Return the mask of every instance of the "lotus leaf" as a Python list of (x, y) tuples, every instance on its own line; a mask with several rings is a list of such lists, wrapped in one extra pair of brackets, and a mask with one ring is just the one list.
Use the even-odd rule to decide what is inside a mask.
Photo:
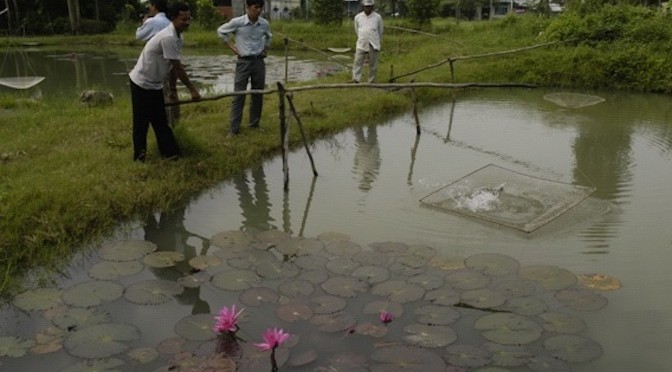
[(338, 232), (324, 232), (320, 234), (319, 234), (317, 238), (322, 241), (325, 242), (331, 242), (346, 241), (350, 240), (350, 236), (346, 234)]
[(570, 366), (566, 363), (560, 360), (553, 357), (547, 356), (534, 356), (526, 366), (531, 370), (537, 372), (571, 372)]
[(362, 251), (361, 245), (348, 240), (346, 241), (337, 241), (326, 244), (325, 250), (328, 254), (339, 256), (350, 257)]
[(508, 298), (515, 297), (522, 297), (534, 295), (536, 288), (533, 283), (534, 282), (524, 280), (516, 279), (505, 279), (503, 280), (498, 280), (490, 285), (490, 288), (493, 290), (501, 293)]
[[(260, 351), (250, 342), (241, 344), (242, 351), (241, 352), (242, 358), (237, 361), (238, 366), (237, 371), (272, 371), (270, 360), (268, 353)], [(275, 352), (275, 358), (278, 366), (281, 367), (289, 360), (289, 349), (283, 346), (276, 349)], [(224, 372), (230, 372), (228, 371), (221, 371)]]
[(607, 291), (611, 290), (615, 290), (621, 288), (621, 282), (616, 278), (603, 274), (580, 274), (578, 277), (581, 282), (585, 287), (593, 289)]
[(144, 265), (138, 261), (102, 261), (89, 268), (88, 274), (92, 279), (103, 280), (117, 280), (122, 277), (136, 274), (140, 272), (144, 269)]
[(15, 306), (25, 311), (40, 311), (54, 308), (62, 303), (62, 290), (57, 288), (36, 288), (21, 293), (15, 296), (13, 302)]
[(279, 296), (276, 291), (272, 289), (264, 287), (254, 287), (246, 290), (240, 294), (239, 298), (242, 303), (248, 306), (258, 307), (263, 305), (264, 303), (273, 304), (278, 303)]
[(569, 334), (579, 333), (586, 328), (586, 323), (581, 319), (575, 316), (567, 314), (554, 312), (550, 312), (539, 315), (542, 320), (541, 325), (546, 331), (558, 333)]
[(274, 244), (278, 244), (281, 241), (291, 239), (290, 235), (285, 232), (278, 230), (268, 230), (260, 233), (256, 235), (256, 238), (262, 242)]
[(463, 269), (465, 268), (465, 258), (460, 256), (450, 256), (438, 255), (431, 258), (429, 262), (429, 266), (445, 271), (451, 271)]
[(458, 304), (460, 301), (460, 293), (454, 289), (448, 288), (442, 288), (427, 292), (424, 299), (429, 301), (437, 305), (441, 305), (448, 306)]
[(590, 339), (576, 335), (557, 335), (544, 340), (543, 345), (544, 349), (552, 356), (564, 361), (577, 363), (586, 362), (599, 358), (602, 354), (602, 347), (596, 342)]
[(241, 257), (228, 260), (229, 265), (235, 268), (243, 270), (253, 269), (263, 262), (271, 262), (276, 263), (277, 259), (271, 252), (258, 250), (252, 250), (245, 253), (245, 255)]
[(208, 314), (196, 314), (187, 316), (179, 320), (175, 325), (174, 330), (176, 334), (188, 340), (199, 341), (205, 341), (215, 339), (216, 335), (212, 329), (214, 322), (214, 315)]
[(491, 281), (487, 276), (479, 272), (467, 269), (464, 269), (448, 274), (445, 279), (446, 283), (452, 287), (459, 290), (473, 290), (482, 288), (487, 286)]
[(503, 276), (516, 273), (520, 267), (519, 262), (512, 257), (496, 253), (483, 253), (471, 256), (466, 259), (465, 262), (466, 267), (483, 273), (487, 275), (496, 276)]
[(440, 371), (445, 369), (445, 363), (439, 355), (431, 351), (415, 347), (395, 346), (376, 349), (371, 356), (373, 360), (380, 363), (371, 366), (371, 372), (385, 372), (394, 371), (417, 372)]
[(510, 367), (516, 367), (521, 366), (529, 362), (534, 355), (521, 346), (502, 345), (494, 343), (485, 343), (484, 348), (492, 354), (492, 361), (495, 366)]
[(245, 247), (257, 240), (254, 237), (244, 232), (237, 230), (231, 230), (218, 233), (211, 237), (210, 244), (225, 250), (229, 248), (240, 247)]
[(149, 254), (144, 257), (142, 261), (146, 265), (150, 267), (157, 268), (165, 268), (175, 266), (177, 263), (185, 260), (185, 257), (182, 253), (173, 251), (158, 251)]
[(318, 330), (331, 333), (343, 331), (350, 328), (355, 325), (356, 321), (354, 317), (348, 312), (341, 311), (336, 313), (330, 314), (319, 314), (314, 316), (310, 319), (310, 323), (313, 324), (319, 325)]
[(142, 258), (149, 253), (154, 252), (157, 248), (156, 244), (143, 240), (121, 240), (103, 246), (99, 251), (99, 255), (104, 259), (110, 261), (134, 261)]
[(124, 287), (116, 282), (92, 280), (90, 281), (82, 282), (74, 285), (64, 291), (62, 296), (64, 303), (72, 306), (87, 307), (97, 306), (106, 301), (112, 301), (121, 297), (124, 291)]
[(110, 314), (107, 312), (99, 308), (89, 308), (85, 309), (81, 308), (69, 308), (63, 312), (55, 316), (52, 321), (54, 325), (61, 329), (70, 331), (97, 324), (109, 322)]
[(384, 311), (391, 314), (396, 318), (402, 317), (404, 310), (403, 305), (399, 303), (381, 300), (377, 300), (367, 304), (362, 311), (366, 314), (375, 314), (377, 315)]
[(325, 295), (311, 298), (311, 302), (315, 304), (313, 309), (315, 314), (329, 314), (337, 312), (345, 308), (347, 303), (344, 299), (335, 296)]
[(293, 261), (296, 266), (302, 269), (307, 270), (323, 270), (328, 260), (328, 258), (315, 255), (310, 255), (306, 256), (299, 256)]
[(428, 264), (428, 259), (419, 256), (413, 255), (402, 255), (394, 258), (394, 263), (403, 267), (418, 269), (423, 267)]
[(478, 347), (470, 345), (464, 345), (456, 344), (448, 346), (445, 350), (445, 360), (451, 365), (462, 367), (479, 367), (484, 366), (490, 363), (491, 353), (488, 351)]
[(507, 300), (505, 304), (500, 308), (503, 310), (510, 311), (517, 314), (526, 316), (537, 315), (543, 313), (548, 310), (549, 306), (546, 302), (541, 299), (534, 297), (519, 297), (513, 298)]
[(321, 284), (322, 289), (329, 294), (344, 297), (355, 297), (359, 293), (365, 293), (368, 289), (367, 284), (355, 278), (337, 277), (331, 277)]
[(182, 353), (171, 359), (171, 366), (166, 367), (165, 371), (176, 371), (195, 372), (206, 371), (229, 372), (236, 372), (236, 364), (232, 359), (220, 354), (212, 354), (205, 356), (196, 355), (188, 353)]
[(496, 313), (483, 316), (475, 321), (475, 329), (482, 331), (483, 337), (490, 341), (505, 345), (519, 345), (528, 344), (538, 339), (542, 333), (542, 328), (535, 322), (525, 317), (516, 314), (504, 313)]
[(422, 274), (413, 276), (408, 279), (408, 283), (417, 284), (421, 286), (427, 290), (431, 290), (436, 289), (440, 287), (445, 283), (443, 277), (436, 274), (431, 274)]
[(150, 347), (142, 347), (138, 348), (128, 351), (127, 355), (130, 359), (138, 363), (142, 364), (146, 364), (151, 362), (157, 359), (159, 355), (158, 351), (154, 348)]
[(601, 295), (592, 291), (585, 289), (567, 289), (556, 292), (555, 297), (560, 301), (567, 305), (574, 310), (583, 311), (595, 311), (600, 309), (607, 305), (608, 300)]
[(289, 304), (278, 307), (276, 311), (276, 315), (282, 320), (288, 322), (294, 322), (300, 320), (308, 320), (313, 316), (313, 312), (310, 307), (302, 304)]
[(87, 361), (82, 361), (66, 367), (59, 370), (59, 372), (112, 372), (123, 371), (120, 369), (115, 369), (124, 365), (126, 363), (122, 360), (117, 358), (110, 358), (108, 359), (95, 360)]
[(294, 255), (299, 256), (314, 255), (322, 251), (324, 247), (324, 243), (318, 239), (310, 238), (291, 238), (286, 240), (281, 241), (276, 244), (276, 249), (284, 255)]
[[(174, 355), (188, 350), (187, 344), (189, 341), (181, 337), (171, 337), (173, 338), (166, 339), (160, 342), (157, 346), (157, 351), (161, 354), (170, 355)], [(214, 315), (213, 320), (214, 322)]]
[(488, 309), (497, 307), (505, 303), (506, 299), (504, 295), (489, 289), (483, 288), (484, 289), (479, 289), (467, 291), (463, 292), (461, 296), (461, 302), (471, 307), (482, 309)]
[(258, 275), (251, 271), (239, 270), (228, 270), (214, 275), (212, 278), (212, 284), (221, 289), (233, 291), (240, 291), (251, 287), (253, 283), (257, 283), (261, 280)]
[(38, 332), (35, 338), (36, 344), (32, 347), (30, 351), (34, 354), (45, 354), (54, 352), (59, 351), (63, 348), (63, 341), (67, 331), (64, 330), (57, 327), (52, 326)]
[(389, 256), (378, 252), (370, 251), (362, 251), (352, 256), (352, 260), (362, 265), (373, 266), (386, 266), (389, 260)]
[(456, 341), (457, 339), (457, 334), (450, 326), (437, 326), (421, 324), (411, 324), (405, 327), (404, 326), (404, 331), (411, 334), (403, 338), (405, 342), (417, 346), (432, 348), (444, 347)]
[(368, 245), (376, 252), (383, 254), (387, 256), (401, 255), (406, 253), (409, 248), (405, 243), (399, 242), (391, 242), (375, 242)]
[(551, 291), (555, 291), (567, 288), (573, 286), (577, 281), (577, 277), (568, 270), (553, 266), (548, 266), (541, 265), (537, 266), (530, 266), (524, 267), (519, 270), (519, 277), (523, 279), (534, 281), (541, 285), (546, 290)]
[(6, 357), (4, 356), (12, 357), (16, 358), (24, 356), (29, 349), (35, 346), (36, 342), (33, 340), (22, 340), (16, 337), (12, 336), (8, 336), (6, 337), (0, 337), (0, 357)]
[(361, 265), (353, 261), (348, 257), (339, 257), (329, 261), (325, 266), (329, 272), (338, 275), (349, 275), (356, 269)]
[(305, 280), (292, 280), (290, 281), (286, 281), (280, 284), (278, 287), (279, 292), (288, 297), (295, 297), (300, 295), (309, 296), (315, 291), (315, 287), (312, 283)]
[(314, 284), (319, 284), (325, 281), (329, 278), (329, 274), (325, 271), (321, 270), (311, 270), (302, 272), (296, 279), (305, 280)]
[(312, 349), (306, 351), (296, 355), (292, 356), (289, 360), (287, 364), (291, 367), (301, 367), (309, 364), (317, 360), (317, 352)]
[(392, 280), (378, 284), (372, 288), (372, 293), (375, 295), (384, 296), (388, 296), (388, 299), (393, 302), (403, 303), (415, 301), (420, 299), (425, 295), (425, 290), (420, 286), (408, 283), (402, 280)]
[(344, 352), (330, 357), (321, 365), (315, 368), (315, 372), (369, 372), (368, 361), (367, 356), (359, 353), (351, 352)]
[(461, 314), (450, 307), (431, 305), (426, 305), (415, 309), (414, 313), (418, 316), (417, 321), (422, 324), (429, 325), (447, 325), (455, 323), (460, 318)]
[(386, 335), (389, 329), (384, 325), (368, 323), (360, 323), (355, 325), (354, 330), (355, 333), (367, 336), (376, 337), (382, 337)]
[(383, 267), (375, 266), (363, 266), (354, 270), (351, 275), (353, 277), (363, 281), (369, 284), (374, 284), (382, 282), (389, 279), (390, 275), (389, 270)]
[(300, 273), (300, 269), (293, 264), (289, 262), (272, 261), (268, 260), (259, 263), (255, 268), (256, 272), (260, 277), (273, 280), (273, 279), (290, 278), (295, 276)]
[(399, 262), (392, 262), (388, 267), (392, 275), (399, 277), (409, 277), (422, 274), (426, 272), (428, 268), (425, 266), (415, 267), (409, 266)]
[(405, 255), (409, 255), (423, 258), (427, 260), (431, 259), (432, 257), (436, 256), (437, 252), (436, 249), (426, 245), (418, 244), (409, 245), (409, 248)]
[(127, 288), (124, 294), (125, 298), (130, 302), (141, 305), (157, 305), (169, 302), (177, 295), (181, 294), (183, 292), (184, 288), (174, 281), (164, 280), (158, 279), (160, 280), (149, 280), (133, 284)]
[(193, 274), (180, 277), (177, 281), (177, 283), (184, 287), (189, 288), (196, 288), (200, 287), (204, 283), (210, 282), (211, 276), (208, 272), (204, 271), (200, 271)]
[(201, 255), (193, 257), (189, 260), (189, 265), (193, 268), (197, 270), (204, 270), (210, 267), (214, 267), (218, 266), (222, 264), (222, 259), (218, 257), (214, 256), (206, 255)]
[(139, 330), (134, 326), (127, 324), (105, 323), (87, 327), (72, 333), (67, 337), (64, 343), (64, 347), (68, 353), (74, 356), (86, 359), (96, 359), (107, 358), (125, 351), (129, 347), (123, 342), (128, 341), (137, 340), (140, 336)]

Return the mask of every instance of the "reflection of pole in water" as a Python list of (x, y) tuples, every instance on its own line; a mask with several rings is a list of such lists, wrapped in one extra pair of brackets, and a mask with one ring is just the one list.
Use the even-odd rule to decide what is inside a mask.
[(377, 139), (377, 130), (375, 125), (367, 126), (367, 135), (365, 136), (363, 128), (359, 127), (354, 129), (357, 148), (354, 159), (354, 172), (360, 174), (361, 178), (359, 188), (364, 191), (370, 190), (372, 184), (375, 180), (378, 174), (381, 162), (380, 152)]
[(283, 231), (288, 234), (292, 235), (291, 226), (291, 217), (289, 205), (289, 192), (286, 190), (284, 190), (283, 195)]
[(234, 178), (234, 184), (238, 193), (241, 212), (243, 219), (242, 224), (243, 230), (262, 231), (266, 231), (275, 228), (272, 224), (273, 219), (270, 215), (271, 206), (268, 194), (268, 188), (265, 179), (265, 174), (261, 165), (251, 171), (252, 179), (254, 183), (254, 195), (250, 192), (250, 188), (246, 171)]
[(317, 177), (313, 177), (309, 194), (307, 199), (302, 221), (298, 237), (303, 237), (303, 234), (307, 219), (310, 207), (314, 193)]
[(447, 143), (450, 139), (450, 135), (452, 127), (453, 121), (454, 111), (456, 103), (456, 101), (454, 97), (451, 104), (451, 108), (449, 117), (449, 121), (448, 130), (446, 136), (443, 143)]
[(420, 135), (416, 135), (414, 145), (411, 150), (411, 159), (409, 171), (407, 179), (407, 184), (411, 186), (412, 186), (413, 182), (412, 181), (412, 177), (416, 155), (420, 139)]

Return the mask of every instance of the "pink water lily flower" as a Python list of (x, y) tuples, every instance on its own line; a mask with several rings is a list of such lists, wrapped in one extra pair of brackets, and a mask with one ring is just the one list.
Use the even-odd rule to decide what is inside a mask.
[(215, 318), (216, 322), (212, 330), (217, 333), (232, 332), (236, 332), (238, 328), (237, 323), (239, 317), (244, 310), (244, 308), (237, 312), (235, 304), (233, 304), (230, 309), (225, 306), (220, 310), (219, 314)]
[(283, 344), (289, 338), (290, 334), (285, 332), (281, 329), (274, 328), (272, 329), (268, 328), (262, 335), (264, 342), (262, 343), (256, 343), (254, 344), (259, 350), (264, 351), (273, 350)]
[(380, 321), (386, 325), (394, 320), (394, 315), (388, 312), (383, 310), (381, 312), (379, 317)]

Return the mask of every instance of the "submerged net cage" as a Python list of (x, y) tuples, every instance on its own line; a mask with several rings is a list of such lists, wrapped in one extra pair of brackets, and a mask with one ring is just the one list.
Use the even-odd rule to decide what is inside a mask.
[(421, 203), (435, 208), (476, 218), (517, 229), (529, 233), (546, 224), (578, 204), (594, 192), (596, 188), (554, 181), (527, 175), (491, 164), (489, 164), (467, 175), (455, 182), (439, 189), (421, 199)]

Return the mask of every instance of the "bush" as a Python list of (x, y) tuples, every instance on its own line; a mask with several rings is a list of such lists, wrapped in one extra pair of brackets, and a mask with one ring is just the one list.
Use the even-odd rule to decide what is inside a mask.
[(80, 30), (82, 34), (97, 34), (106, 33), (112, 31), (113, 27), (108, 23), (104, 21), (99, 21), (91, 19), (81, 19)]

